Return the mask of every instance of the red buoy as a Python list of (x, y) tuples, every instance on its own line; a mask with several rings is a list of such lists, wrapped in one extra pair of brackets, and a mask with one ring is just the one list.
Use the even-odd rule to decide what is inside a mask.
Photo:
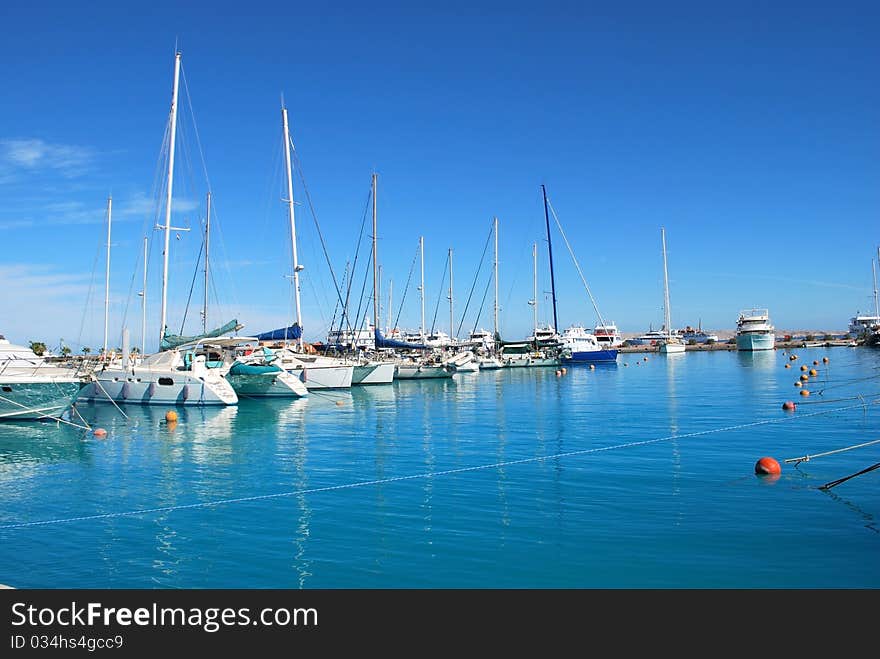
[(779, 475), (781, 472), (781, 467), (777, 460), (771, 457), (761, 457), (755, 465), (755, 473), (759, 475)]
[(786, 411), (795, 411), (796, 409), (796, 404), (792, 401), (787, 401), (782, 404), (782, 409)]
[(102, 428), (97, 428), (93, 430), (93, 435), (97, 437), (106, 437), (107, 435), (107, 430)]

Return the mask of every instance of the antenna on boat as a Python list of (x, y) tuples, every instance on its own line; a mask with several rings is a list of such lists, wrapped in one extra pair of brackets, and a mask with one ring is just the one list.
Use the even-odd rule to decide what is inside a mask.
[(551, 295), (553, 306), (553, 310), (554, 332), (558, 333), (557, 306), (557, 302), (555, 290), (555, 282), (550, 229), (548, 205), (546, 190), (543, 183), (541, 186), (543, 197), (548, 246), (548, 251), (550, 267), (551, 281)]

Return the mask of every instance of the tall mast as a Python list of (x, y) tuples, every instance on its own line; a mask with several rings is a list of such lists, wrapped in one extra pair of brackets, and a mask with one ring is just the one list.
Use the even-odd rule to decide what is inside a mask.
[(145, 357), (146, 351), (146, 303), (147, 297), (146, 293), (147, 289), (147, 269), (148, 247), (148, 239), (146, 235), (144, 238), (144, 264), (142, 296), (142, 336), (141, 357)]
[(181, 58), (181, 53), (177, 52), (175, 56), (175, 63), (170, 120), (170, 133), (168, 166), (166, 190), (166, 208), (164, 230), (164, 240), (162, 290), (160, 330), (159, 344), (161, 349), (161, 343), (164, 337), (167, 318), (167, 298), (169, 254), (170, 240), (172, 195), (177, 115), (179, 77)]
[(287, 181), (287, 195), (288, 211), (291, 235), (293, 274), (296, 322), (299, 327), (299, 337), (297, 341), (299, 348), (303, 347), (300, 295), (299, 273), (303, 268), (298, 262), (294, 206), (292, 184), (292, 174), (290, 150), (290, 140), (288, 118), (286, 107), (282, 106), (282, 111)]
[(666, 248), (665, 235), (665, 229), (661, 226), (661, 237), (663, 257), (664, 281), (664, 327), (667, 338), (668, 337), (672, 336), (670, 310), (669, 293)]
[[(873, 293), (875, 310), (875, 317), (880, 317), (880, 306), (878, 306), (878, 289), (876, 273), (875, 262), (872, 258)], [(880, 247), (878, 247), (878, 261), (880, 261)]]
[(203, 324), (203, 333), (207, 333), (207, 316), (208, 304), (209, 282), (209, 246), (210, 226), (211, 204), (211, 194), (210, 190), (207, 194), (206, 224), (205, 233), (205, 252), (204, 285), (204, 301), (202, 314)]
[(377, 256), (377, 174), (373, 172), (371, 180), (372, 195), (372, 247), (373, 269), (373, 320), (375, 332), (379, 332), (379, 308), (378, 297), (379, 291), (378, 286), (379, 274)]
[(537, 277), (537, 243), (533, 243), (533, 299), (528, 302), (533, 307), (534, 325), (534, 335), (537, 339), (538, 323), (538, 315), (537, 302), (538, 298)]
[(112, 206), (112, 196), (109, 196), (107, 204), (107, 231), (106, 254), (105, 296), (104, 327), (103, 352), (104, 360), (107, 360), (108, 350), (108, 329), (109, 323), (110, 269), (111, 226)]
[(454, 319), (453, 281), (452, 262), (452, 248), (449, 248), (448, 252), (449, 268), (449, 291), (450, 313), (450, 343), (455, 336)]
[(498, 253), (498, 220), (496, 216), (494, 219), (494, 317), (493, 338), (498, 335)]
[(421, 309), (420, 326), (420, 337), (422, 340), (424, 336), (425, 320), (424, 274), (424, 239), (422, 235), (419, 239), (420, 263), (420, 269), (421, 271), (419, 292), (420, 290), (420, 305)]
[(392, 303), (393, 283), (393, 279), (389, 279), (389, 286), (387, 318), (387, 331), (390, 335), (392, 329)]
[(557, 306), (557, 302), (555, 290), (555, 280), (552, 253), (552, 249), (547, 198), (545, 186), (542, 184), (542, 190), (544, 205), (545, 218), (547, 234), (549, 262), (550, 264), (551, 286), (551, 295), (553, 307), (553, 319), (554, 323), (553, 330), (558, 333)]

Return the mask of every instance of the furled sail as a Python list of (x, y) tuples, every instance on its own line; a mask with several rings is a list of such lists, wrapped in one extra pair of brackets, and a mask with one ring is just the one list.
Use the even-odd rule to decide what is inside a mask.
[(274, 341), (299, 340), (302, 335), (302, 330), (299, 324), (295, 323), (288, 327), (276, 329), (274, 330), (256, 335), (256, 338), (260, 341)]
[(423, 344), (417, 344), (385, 338), (377, 327), (374, 331), (375, 344), (376, 348), (404, 349), (409, 350), (427, 350), (431, 347)]
[(160, 351), (164, 351), (170, 349), (175, 348), (184, 344), (207, 338), (212, 338), (230, 334), (244, 327), (235, 318), (221, 327), (204, 334), (189, 336), (170, 334), (166, 330), (160, 345)]

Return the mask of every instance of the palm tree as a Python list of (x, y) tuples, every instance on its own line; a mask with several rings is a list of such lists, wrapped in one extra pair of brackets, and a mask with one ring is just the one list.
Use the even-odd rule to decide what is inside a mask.
[(70, 347), (65, 345), (64, 344), (61, 348), (61, 354), (66, 357), (70, 355), (72, 351)]
[(81, 350), (84, 355), (87, 355), (91, 353), (91, 348), (86, 346)]
[(38, 356), (42, 356), (46, 350), (46, 345), (44, 342), (34, 341), (30, 341), (29, 344), (30, 349)]

